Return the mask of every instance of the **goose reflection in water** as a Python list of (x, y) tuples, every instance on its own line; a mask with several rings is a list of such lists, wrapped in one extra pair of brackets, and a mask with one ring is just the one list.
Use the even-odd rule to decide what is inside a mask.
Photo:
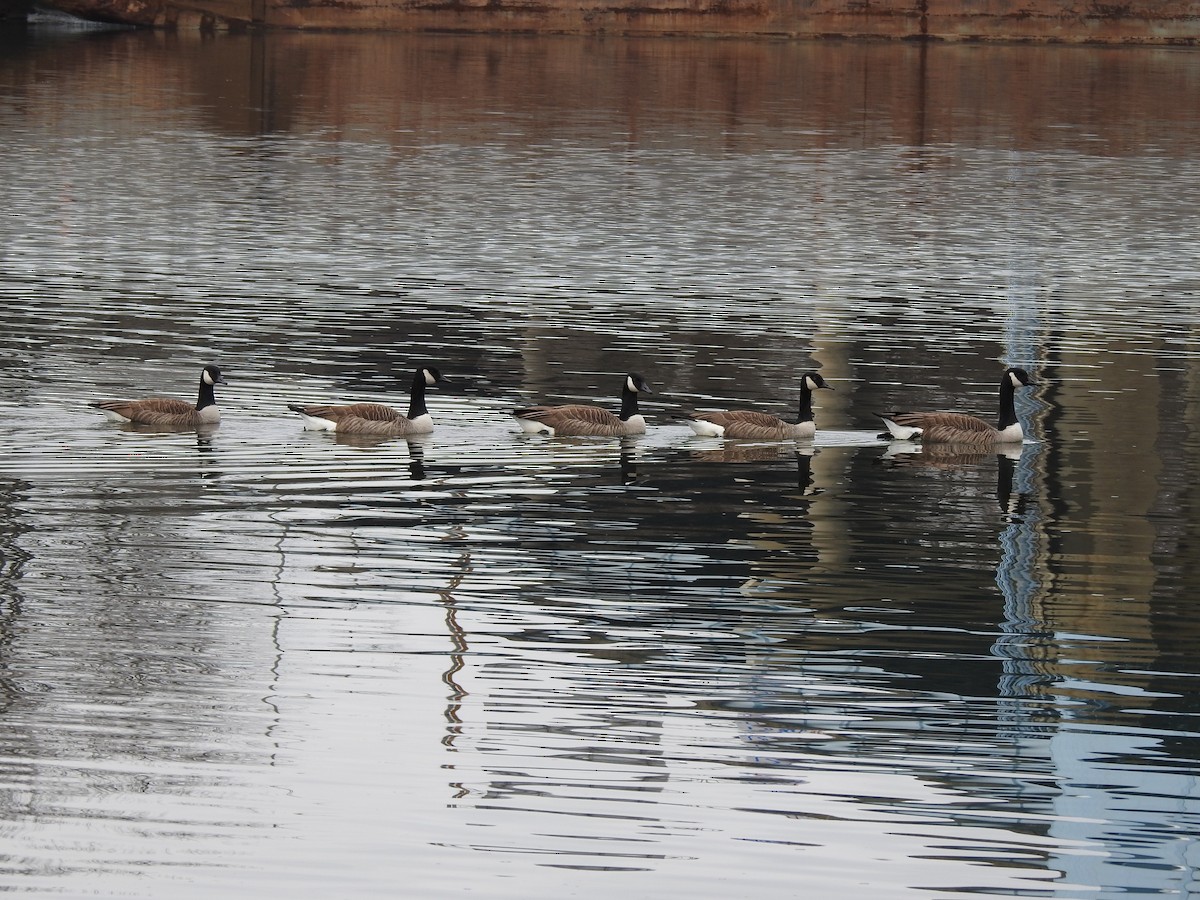
[(979, 464), (994, 457), (1003, 457), (1014, 461), (1020, 459), (1023, 444), (1001, 445), (996, 447), (954, 443), (927, 444), (899, 440), (890, 442), (882, 457), (898, 466), (920, 466), (933, 468), (954, 469)]
[(331, 441), (337, 445), (364, 451), (381, 450), (388, 446), (403, 441), (407, 446), (409, 461), (409, 472), (412, 480), (417, 481), (426, 479), (425, 456), (425, 446), (431, 441), (431, 436), (427, 434), (405, 436), (370, 434), (350, 434), (335, 432), (304, 431), (309, 440)]
[[(210, 456), (215, 450), (215, 434), (218, 429), (214, 426), (196, 430), (196, 451), (204, 456)], [(219, 475), (219, 472), (205, 472), (206, 476), (212, 476)]]
[[(576, 462), (580, 459), (585, 459), (607, 469), (612, 460), (612, 441), (597, 441), (591, 437), (571, 436), (566, 437), (550, 436), (549, 443), (570, 454), (569, 457), (560, 460), (565, 467)], [(638, 469), (640, 436), (621, 436), (617, 442), (616, 454), (617, 470), (620, 484), (631, 485), (638, 481), (640, 476)]]
[(740, 464), (789, 460), (794, 457), (797, 465), (797, 484), (803, 495), (812, 496), (821, 493), (821, 489), (813, 487), (812, 463), (815, 450), (812, 446), (797, 446), (791, 443), (741, 443), (719, 440), (703, 446), (692, 446), (691, 458), (698, 462), (735, 465)]
[(630, 437), (622, 437), (620, 441), (619, 462), (620, 480), (623, 485), (633, 485), (638, 479), (637, 458), (636, 451), (639, 439)]
[(1027, 494), (1013, 495), (1014, 476), (1024, 450), (1025, 444), (998, 445), (994, 447), (954, 444), (924, 444), (919, 442), (893, 441), (886, 449), (880, 460), (891, 467), (950, 471), (983, 465), (994, 458), (997, 462), (997, 500), (1001, 510), (1012, 515), (1020, 515), (1026, 504)]
[[(410, 478), (415, 481), (424, 480), (426, 476), (425, 461), (425, 446), (428, 441), (428, 436), (410, 436), (403, 439), (408, 451)], [(378, 448), (384, 445), (398, 442), (400, 438), (393, 436), (386, 436), (355, 434), (344, 434), (333, 431), (332, 436), (335, 444), (366, 450)]]
[[(154, 435), (166, 438), (176, 435), (195, 435), (196, 451), (206, 457), (214, 453), (216, 436), (220, 429), (220, 423), (216, 422), (198, 426), (174, 425), (158, 425), (130, 422), (119, 425), (117, 430), (144, 435)], [(220, 476), (220, 471), (206, 469), (202, 474), (206, 479)], [(206, 464), (211, 464), (214, 460), (208, 459)]]
[[(722, 508), (736, 510), (728, 531), (727, 545), (739, 548), (737, 555), (745, 564), (745, 576), (737, 587), (741, 595), (786, 606), (796, 605), (797, 585), (802, 584), (827, 551), (823, 537), (830, 531), (813, 528), (813, 509), (824, 489), (816, 486), (813, 465), (816, 449), (810, 444), (729, 442), (691, 441), (689, 454), (694, 462), (711, 465), (722, 473), (722, 477), (712, 482), (712, 490)], [(785, 486), (783, 475), (789, 462), (796, 464), (795, 493)], [(752, 504), (736, 504), (729, 501), (750, 496), (758, 497)], [(772, 484), (768, 499), (762, 497), (759, 490)], [(798, 605), (808, 606), (806, 597)]]
[(116, 430), (123, 432), (150, 435), (195, 434), (199, 440), (210, 441), (220, 429), (220, 422), (197, 425), (150, 424), (135, 422), (127, 422), (118, 425)]

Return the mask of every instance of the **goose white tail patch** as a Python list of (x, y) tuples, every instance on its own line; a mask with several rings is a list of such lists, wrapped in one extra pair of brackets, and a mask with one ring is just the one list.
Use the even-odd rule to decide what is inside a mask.
[(527, 434), (544, 434), (553, 436), (555, 432), (553, 428), (539, 421), (522, 418), (518, 417), (517, 420), (523, 432)]
[(303, 424), (304, 430), (315, 431), (327, 431), (332, 432), (336, 431), (337, 425), (335, 421), (309, 415), (299, 411)]
[(101, 408), (100, 410), (104, 415), (108, 421), (115, 423), (124, 424), (131, 422), (132, 420), (111, 410)]
[(720, 437), (724, 436), (725, 428), (715, 423), (700, 419), (688, 420), (688, 425), (697, 436), (708, 437)]
[(895, 438), (899, 440), (913, 440), (920, 437), (922, 430), (916, 427), (901, 426), (892, 420), (886, 417), (881, 417), (890, 434)]
[(883, 456), (884, 459), (890, 459), (900, 456), (916, 454), (920, 454), (923, 446), (918, 442), (914, 442), (902, 440), (895, 440), (890, 443), (884, 451)]

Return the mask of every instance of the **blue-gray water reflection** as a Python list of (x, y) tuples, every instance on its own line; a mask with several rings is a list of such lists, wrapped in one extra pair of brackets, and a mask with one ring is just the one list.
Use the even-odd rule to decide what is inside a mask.
[[(218, 36), (35, 33), (10, 38), (0, 65), (0, 416), (0, 780), (0, 882), (9, 890), (95, 896), (363, 896), (724, 895), (908, 897), (984, 894), (1072, 897), (1193, 894), (1197, 831), (1195, 693), (1197, 299), (1195, 54), (1180, 51), (340, 35)], [(992, 413), (1001, 361), (1031, 367), (1042, 387), (1021, 397), (1030, 442), (1002, 454), (884, 445), (873, 413), (909, 405)], [(403, 397), (413, 366), (428, 360), (454, 379), (428, 394), (438, 430), (426, 439), (370, 441), (302, 431), (287, 403)], [(649, 434), (627, 441), (522, 436), (506, 411), (532, 401), (616, 403), (619, 375), (633, 368), (650, 378)], [(793, 412), (799, 373), (813, 367), (837, 388), (817, 398), (818, 438), (809, 446), (695, 439), (675, 417), (683, 408), (750, 404)], [(148, 393), (193, 397), (196, 370), (221, 363), (223, 423), (210, 433), (154, 433), (104, 424), (87, 400)]]

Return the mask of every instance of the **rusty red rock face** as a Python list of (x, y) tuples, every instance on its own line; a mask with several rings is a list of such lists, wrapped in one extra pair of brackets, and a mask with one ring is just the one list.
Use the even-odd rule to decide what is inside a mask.
[(76, 0), (51, 0), (50, 5), (85, 18), (171, 28), (236, 29), (251, 27), (418, 31), (596, 33), (635, 35), (697, 35), (808, 38), (842, 37), (892, 39), (975, 40), (1091, 43), (1200, 44), (1200, 0), (966, 0), (635, 0), (318, 0)]

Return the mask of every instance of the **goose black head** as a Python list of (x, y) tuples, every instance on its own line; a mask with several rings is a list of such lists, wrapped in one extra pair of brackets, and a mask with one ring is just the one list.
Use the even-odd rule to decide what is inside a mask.
[(643, 377), (637, 373), (629, 373), (626, 378), (626, 389), (635, 393), (641, 392), (648, 394), (652, 393), (650, 387)]
[(1011, 367), (1006, 370), (1005, 375), (1012, 387), (1033, 386), (1037, 386), (1027, 371), (1018, 367)]
[(450, 381), (435, 367), (426, 365), (418, 370), (418, 379), (423, 378), (426, 385), (431, 386), (440, 383), (446, 383)]
[(825, 389), (834, 390), (834, 388), (826, 382), (820, 374), (816, 372), (807, 372), (802, 377), (802, 384), (810, 390), (821, 389)]
[(202, 371), (202, 379), (207, 385), (222, 384), (227, 384), (222, 375), (218, 366), (211, 364), (205, 366)]

